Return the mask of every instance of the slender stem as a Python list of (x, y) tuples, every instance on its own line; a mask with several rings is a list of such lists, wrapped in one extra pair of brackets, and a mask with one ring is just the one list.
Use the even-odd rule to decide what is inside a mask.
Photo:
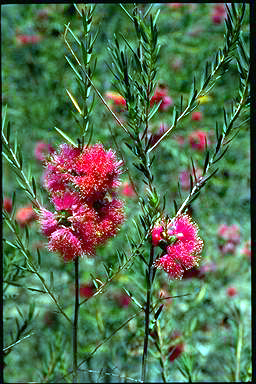
[(149, 264), (148, 265), (148, 269), (146, 273), (147, 287), (147, 298), (145, 312), (145, 327), (144, 344), (142, 360), (142, 366), (141, 381), (144, 382), (146, 381), (147, 362), (148, 348), (148, 343), (150, 328), (149, 329), (150, 322), (150, 318), (151, 296), (151, 291), (154, 277), (153, 270), (152, 265), (153, 267), (154, 255), (154, 249), (153, 245), (151, 245), (150, 256)]
[(160, 359), (161, 371), (161, 375), (164, 383), (167, 383), (167, 381), (165, 373), (164, 361), (164, 357), (162, 351), (162, 340), (160, 327), (159, 322), (159, 320), (157, 320), (156, 325), (157, 332), (158, 338), (159, 343), (157, 343), (157, 347), (160, 354)]
[(236, 352), (236, 366), (235, 377), (235, 381), (238, 382), (240, 381), (240, 370), (241, 352), (242, 348), (243, 330), (243, 326), (240, 319), (238, 326), (238, 338)]
[(78, 325), (79, 305), (79, 261), (78, 257), (74, 260), (75, 268), (75, 309), (74, 313), (73, 330), (73, 383), (77, 383), (77, 341)]

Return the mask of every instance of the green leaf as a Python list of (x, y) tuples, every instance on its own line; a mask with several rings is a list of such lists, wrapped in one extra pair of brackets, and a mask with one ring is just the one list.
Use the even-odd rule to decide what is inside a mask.
[(65, 57), (71, 67), (77, 76), (80, 80), (83, 80), (81, 75), (78, 73), (70, 59), (65, 55)]
[(207, 167), (209, 163), (209, 154), (210, 156), (209, 151), (207, 151), (205, 160), (204, 164), (203, 175), (205, 174)]
[(61, 136), (75, 147), (77, 147), (76, 143), (66, 134), (61, 130), (59, 128), (55, 127), (54, 128)]
[(3, 109), (2, 125), (2, 134), (4, 129), (5, 123), (7, 112), (7, 104)]

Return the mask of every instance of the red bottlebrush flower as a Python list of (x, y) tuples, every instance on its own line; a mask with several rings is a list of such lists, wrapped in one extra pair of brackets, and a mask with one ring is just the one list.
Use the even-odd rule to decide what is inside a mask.
[(169, 352), (168, 356), (171, 363), (172, 362), (181, 355), (181, 354), (184, 350), (184, 342), (174, 343), (173, 342), (181, 337), (181, 336), (180, 332), (176, 331), (174, 331), (171, 338), (171, 344), (169, 348)]
[(80, 240), (75, 236), (70, 228), (63, 227), (63, 228), (58, 229), (55, 231), (50, 235), (50, 239), (48, 245), (48, 249), (51, 251), (55, 251), (60, 253), (64, 260), (65, 261), (70, 261), (83, 254), (83, 252)]
[(237, 296), (237, 289), (235, 287), (231, 286), (232, 287), (228, 287), (227, 291), (227, 295), (231, 297), (235, 296), (236, 294)]
[(38, 141), (40, 142), (37, 142), (34, 151), (34, 155), (36, 158), (38, 160), (42, 162), (43, 162), (48, 154), (50, 154), (54, 153), (55, 150), (54, 149), (51, 145), (42, 141)]
[(136, 195), (136, 194), (132, 186), (129, 182), (125, 181), (127, 182), (123, 182), (121, 186), (121, 191), (122, 195), (126, 196), (127, 197), (135, 197)]
[(157, 226), (159, 227), (154, 227), (153, 231), (152, 232), (152, 243), (155, 247), (156, 246), (159, 244), (160, 240), (162, 240), (162, 236), (161, 235), (163, 231), (163, 227), (161, 226)]
[(189, 135), (189, 141), (191, 148), (201, 150), (199, 151), (203, 151), (205, 149), (206, 145), (206, 140), (208, 146), (210, 143), (207, 132), (204, 132), (199, 130), (194, 132)]
[(62, 195), (54, 195), (52, 196), (52, 200), (56, 209), (59, 210), (74, 211), (81, 203), (81, 201), (78, 194), (77, 193), (66, 190)]
[(156, 104), (162, 101), (159, 107), (159, 110), (163, 111), (168, 109), (170, 105), (174, 104), (173, 103), (172, 100), (167, 94), (167, 90), (164, 88), (157, 88), (153, 96), (150, 101), (150, 106), (152, 107), (156, 102)]
[(196, 111), (192, 113), (191, 118), (193, 121), (201, 121), (202, 119), (202, 112), (198, 111)]
[(46, 188), (52, 192), (65, 191), (71, 184), (75, 190), (79, 190), (83, 198), (89, 198), (92, 200), (99, 199), (105, 195), (106, 191), (110, 191), (116, 188), (120, 185), (119, 178), (121, 172), (120, 168), (123, 162), (117, 160), (115, 154), (112, 150), (106, 151), (100, 143), (90, 147), (85, 147), (81, 153), (78, 148), (74, 148), (65, 144), (60, 147), (60, 154), (53, 155), (47, 166), (47, 170), (44, 177)]
[(38, 215), (36, 213), (33, 209), (32, 205), (28, 205), (26, 206), (21, 208), (17, 210), (16, 217), (17, 222), (23, 227), (24, 226), (27, 224), (29, 224), (34, 221), (38, 219)]
[(36, 44), (41, 41), (41, 36), (37, 35), (25, 35), (21, 34), (16, 36), (16, 41), (20, 44), (25, 45), (32, 44)]
[(202, 250), (203, 242), (198, 235), (198, 227), (191, 219), (188, 215), (184, 214), (176, 217), (171, 221), (163, 223), (162, 239), (167, 243), (166, 250), (166, 254), (155, 261), (155, 267), (165, 270), (169, 275), (171, 277), (181, 279), (184, 272), (184, 270), (190, 269), (198, 265), (199, 259), (199, 255)]
[(5, 196), (3, 203), (3, 208), (9, 213), (11, 213), (12, 209), (12, 200), (10, 198), (6, 197)]
[(76, 176), (74, 183), (80, 188), (83, 194), (92, 197), (99, 197), (106, 192), (116, 188), (120, 185), (119, 178), (121, 172), (120, 168), (122, 164), (122, 161), (117, 161), (115, 154), (112, 150), (105, 151), (102, 145), (97, 144), (84, 150), (76, 163), (76, 172), (82, 176)]
[(42, 233), (46, 236), (50, 236), (52, 233), (58, 229), (58, 223), (56, 217), (56, 215), (50, 211), (45, 209), (46, 208), (42, 208), (39, 217), (39, 221), (41, 228)]
[(103, 244), (117, 233), (124, 219), (123, 202), (115, 198), (116, 190), (120, 183), (119, 179), (121, 162), (117, 160), (113, 150), (107, 151), (99, 144), (81, 149), (64, 144), (60, 146), (60, 153), (54, 153), (45, 163), (47, 168), (44, 177), (45, 186), (51, 194), (51, 198), (57, 212), (54, 214), (46, 210), (42, 210), (40, 220), (42, 231), (49, 239), (49, 250), (59, 251), (64, 260), (69, 261), (83, 254), (94, 255), (96, 247)]
[(80, 287), (80, 296), (85, 298), (89, 298), (89, 297), (93, 296), (94, 292), (95, 294), (96, 289), (94, 285), (95, 284), (89, 283), (85, 284), (81, 284)]

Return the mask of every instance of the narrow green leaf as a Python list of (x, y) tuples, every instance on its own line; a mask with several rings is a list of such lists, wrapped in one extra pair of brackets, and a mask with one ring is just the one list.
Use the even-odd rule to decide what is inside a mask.
[(209, 154), (210, 156), (209, 151), (207, 151), (205, 160), (204, 165), (203, 171), (203, 175), (206, 173), (207, 167), (209, 163)]
[(50, 271), (50, 288), (51, 290), (54, 289), (54, 276), (53, 271)]
[(175, 216), (178, 211), (178, 208), (176, 200), (173, 200), (174, 208), (175, 212)]
[(75, 8), (81, 17), (82, 17), (82, 14), (79, 9), (78, 7), (75, 3), (73, 4)]
[(80, 40), (76, 37), (72, 30), (69, 28), (69, 24), (66, 24), (64, 25), (66, 28), (72, 35), (78, 44), (81, 45), (81, 44)]
[(35, 198), (36, 196), (36, 185), (34, 176), (32, 176), (32, 188), (33, 190)]
[(7, 112), (7, 104), (3, 109), (2, 125), (2, 133), (4, 130), (5, 123)]
[(54, 128), (61, 136), (75, 147), (77, 147), (76, 143), (66, 134), (61, 130), (59, 128), (55, 127)]
[(77, 76), (80, 80), (83, 80), (81, 75), (78, 73), (70, 59), (65, 55), (65, 57), (71, 67)]
[(149, 114), (148, 119), (149, 120), (153, 117), (158, 110), (160, 105), (161, 105), (162, 101), (162, 100), (160, 101), (156, 104), (154, 105)]

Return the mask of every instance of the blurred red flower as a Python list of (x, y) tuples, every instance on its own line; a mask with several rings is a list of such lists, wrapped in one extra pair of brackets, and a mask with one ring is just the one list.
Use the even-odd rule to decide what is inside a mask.
[(124, 293), (119, 293), (121, 294), (116, 294), (115, 293), (114, 298), (119, 306), (122, 307), (126, 307), (124, 308), (128, 307), (131, 302), (131, 297)]
[(221, 224), (218, 229), (218, 235), (225, 240), (229, 241), (235, 244), (239, 244), (240, 240), (240, 228), (238, 225), (234, 224), (230, 226), (229, 226), (225, 224)]
[(181, 333), (178, 331), (174, 331), (171, 337), (171, 344), (168, 350), (169, 354), (168, 355), (170, 362), (172, 362), (179, 357), (184, 350), (184, 344), (181, 340), (180, 342), (176, 344), (172, 343), (173, 342), (181, 337)]
[(36, 213), (33, 209), (32, 205), (28, 205), (24, 207), (18, 209), (16, 213), (16, 219), (17, 221), (22, 227), (38, 219), (38, 215)]
[(12, 199), (11, 199), (8, 197), (4, 197), (3, 206), (4, 209), (9, 213), (11, 213), (12, 209)]
[(42, 162), (46, 159), (45, 158), (47, 155), (55, 152), (54, 148), (49, 144), (43, 141), (38, 141), (40, 142), (37, 142), (35, 147), (34, 150), (34, 155), (36, 158), (38, 160)]
[(225, 4), (216, 4), (213, 9), (212, 15), (211, 16), (213, 23), (218, 24), (222, 23), (222, 22), (226, 16)]
[(247, 256), (249, 258), (251, 258), (251, 242), (250, 240), (246, 242), (245, 242), (244, 246), (241, 250), (241, 254)]
[(168, 96), (166, 88), (156, 88), (155, 92), (150, 101), (150, 106), (152, 107), (156, 102), (156, 104), (162, 101), (159, 107), (159, 110), (163, 111), (168, 109), (170, 105), (174, 104), (173, 103), (172, 99)]
[(235, 287), (231, 286), (227, 288), (227, 295), (231, 297), (235, 296), (236, 294), (237, 296), (237, 289)]
[(191, 148), (201, 150), (199, 151), (203, 151), (205, 149), (206, 145), (206, 141), (207, 141), (207, 145), (211, 144), (208, 138), (208, 133), (200, 130), (196, 130), (198, 131), (192, 132), (189, 136), (189, 141)]
[(18, 44), (25, 45), (32, 44), (36, 44), (41, 41), (41, 36), (37, 35), (29, 35), (23, 34), (20, 34), (16, 35), (16, 40)]
[(122, 195), (126, 196), (127, 197), (135, 197), (136, 195), (136, 194), (131, 184), (127, 181), (126, 181), (122, 183), (121, 187), (121, 191)]
[(203, 112), (197, 111), (196, 111), (192, 113), (191, 118), (193, 121), (201, 121), (203, 116), (202, 113)]
[(80, 296), (83, 297), (87, 298), (91, 297), (95, 293), (96, 289), (94, 285), (95, 284), (89, 283), (84, 284), (86, 283), (82, 284), (84, 283), (80, 284)]
[(111, 100), (115, 103), (114, 104), (121, 106), (126, 106), (126, 101), (123, 96), (122, 96), (118, 93), (114, 91), (107, 91), (105, 95), (107, 99)]

